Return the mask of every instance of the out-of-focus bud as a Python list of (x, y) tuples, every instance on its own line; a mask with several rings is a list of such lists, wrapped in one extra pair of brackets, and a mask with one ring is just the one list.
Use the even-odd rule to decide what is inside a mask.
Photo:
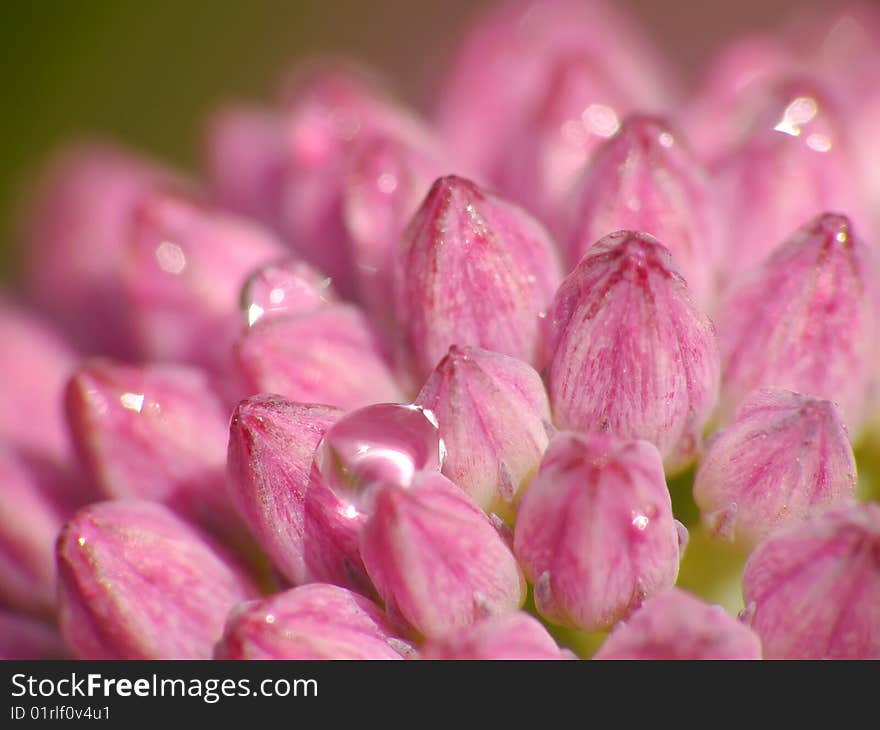
[(80, 659), (204, 659), (212, 657), (214, 645), (222, 634), (226, 616), (234, 606), (257, 595), (251, 580), (223, 552), (162, 505), (138, 500), (96, 503), (79, 511), (63, 529), (58, 539), (59, 599), (59, 620), (63, 637)]
[(742, 144), (717, 164), (715, 173), (718, 198), (724, 208), (726, 239), (724, 274), (728, 277), (750, 269), (761, 261), (792, 231), (822, 211), (835, 210), (843, 212), (861, 227), (870, 220), (855, 172), (849, 140), (833, 96), (817, 82), (806, 79), (777, 81), (765, 95), (766, 101)]
[(403, 331), (411, 366), (419, 378), (427, 377), (452, 344), (481, 347), (534, 363), (540, 357), (539, 326), (560, 280), (559, 265), (553, 242), (540, 224), (520, 208), (480, 189), (476, 184), (462, 178), (451, 176), (437, 180), (409, 227), (395, 270), (396, 320)]
[(0, 660), (53, 660), (69, 658), (69, 653), (57, 631), (54, 627), (31, 617), (0, 610)]
[(242, 289), (240, 303), (247, 326), (252, 326), (264, 318), (296, 315), (310, 312), (336, 302), (337, 298), (330, 279), (299, 259), (286, 259), (265, 265), (252, 274), (245, 282)]
[(574, 193), (573, 219), (569, 235), (568, 264), (572, 269), (598, 240), (612, 232), (624, 229), (641, 231), (653, 235), (668, 248), (679, 265), (696, 300), (706, 309), (715, 299), (715, 271), (721, 248), (719, 218), (706, 176), (678, 134), (664, 120), (636, 115), (625, 120), (619, 132), (600, 148)]
[(458, 150), (478, 171), (494, 170), (501, 158), (511, 154), (510, 141), (546, 94), (551, 69), (563, 57), (590, 56), (602, 60), (605, 67), (616, 72), (616, 83), (639, 108), (659, 110), (675, 96), (668, 67), (639, 27), (615, 4), (594, 0), (515, 0), (501, 3), (478, 18), (464, 38), (438, 99), (438, 122), (451, 148)]
[(546, 94), (533, 113), (529, 115), (511, 141), (508, 154), (502, 158), (499, 169), (493, 176), (503, 192), (529, 209), (555, 231), (563, 229), (572, 188), (579, 174), (599, 146), (618, 131), (621, 117), (632, 110), (633, 102), (626, 99), (620, 87), (595, 58), (587, 55), (579, 55), (569, 58), (563, 57), (549, 69)]
[(371, 324), (359, 309), (349, 305), (335, 304), (308, 313), (259, 321), (244, 334), (235, 346), (235, 360), (245, 394), (276, 393), (298, 402), (323, 403), (349, 409), (379, 402), (400, 402), (403, 397), (383, 354), (380, 341)]
[(423, 200), (435, 179), (448, 171), (430, 151), (412, 146), (393, 136), (377, 134), (365, 138), (355, 146), (342, 191), (344, 221), (350, 241), (350, 248), (358, 295), (369, 311), (385, 322), (390, 322), (393, 310), (393, 257), (405, 228)]
[(716, 404), (720, 365), (714, 327), (705, 314), (696, 307), (686, 284), (668, 250), (650, 235), (622, 230), (598, 241), (560, 286), (548, 318), (551, 361), (548, 374), (549, 391), (557, 426), (572, 430), (609, 432), (623, 438), (640, 438), (658, 446), (667, 469), (673, 472), (687, 465), (695, 455), (702, 428)]
[(430, 410), (437, 419), (447, 452), (442, 472), (464, 490), (486, 511), (496, 513), (507, 519), (511, 518), (519, 495), (536, 473), (552, 429), (549, 402), (540, 376), (532, 367), (514, 358), (477, 348), (452, 346), (423, 387), (416, 402)]
[(107, 497), (144, 499), (161, 502), (190, 518), (213, 528), (234, 528), (234, 513), (225, 488), (225, 464), (228, 416), (225, 408), (201, 370), (176, 365), (131, 366), (96, 360), (84, 364), (71, 378), (66, 395), (68, 420), (76, 449), (87, 474)]
[(743, 617), (762, 638), (765, 658), (794, 659), (879, 659), (880, 652), (880, 506), (874, 504), (853, 502), (774, 533), (753, 552), (746, 565), (743, 580), (743, 593), (746, 606)]
[(852, 440), (857, 439), (864, 418), (874, 352), (876, 317), (876, 294), (872, 255), (845, 216), (827, 212), (807, 222), (757, 268), (734, 282), (721, 304), (719, 318), (724, 378), (722, 394), (724, 420), (753, 389), (764, 386), (780, 387), (834, 401), (840, 406)]
[(7, 344), (0, 349), (0, 439), (36, 455), (41, 455), (62, 462), (71, 454), (62, 405), (62, 396), (66, 382), (75, 365), (76, 355), (55, 331), (39, 317), (0, 298), (0, 341)]
[(221, 641), (214, 652), (216, 659), (257, 660), (400, 660), (414, 653), (414, 649), (398, 637), (379, 607), (367, 599), (339, 586), (316, 583), (294, 588), (259, 601), (244, 604), (232, 613)]
[(793, 52), (775, 35), (749, 34), (735, 39), (720, 49), (708, 65), (698, 92), (680, 122), (684, 127), (694, 151), (703, 162), (711, 164), (727, 156), (740, 144), (761, 111), (761, 105), (767, 103), (767, 96), (774, 83), (797, 71), (800, 65)]
[(346, 171), (356, 143), (373, 134), (382, 133), (422, 149), (431, 149), (434, 143), (432, 136), (422, 122), (396, 103), (373, 78), (362, 70), (340, 66), (323, 66), (308, 70), (292, 82), (286, 92), (285, 132), (287, 165), (283, 188), (280, 228), (289, 244), (309, 262), (332, 277), (335, 286), (346, 297), (355, 291), (348, 237), (344, 222), (342, 190)]
[(427, 642), (420, 654), (420, 658), (431, 660), (560, 660), (566, 658), (552, 637), (536, 618), (522, 611), (518, 611), (486, 619), (474, 625), (460, 629), (440, 638)]
[(5, 517), (0, 522), (0, 604), (31, 613), (51, 615), (54, 609), (56, 589), (55, 572), (55, 540), (60, 529), (72, 512), (85, 501), (86, 497), (69, 474), (52, 464), (0, 446), (0, 513)]
[(28, 291), (39, 306), (54, 317), (67, 335), (83, 350), (130, 358), (135, 354), (124, 307), (120, 306), (122, 287), (119, 274), (131, 213), (144, 192), (170, 180), (170, 174), (127, 152), (105, 145), (82, 145), (65, 151), (52, 163), (29, 213), (26, 279)]
[(361, 536), (361, 553), (368, 573), (391, 615), (402, 617), (425, 637), (436, 637), (494, 615), (515, 610), (522, 606), (526, 595), (526, 585), (514, 556), (490, 520), (463, 491), (438, 472), (425, 472), (418, 475), (409, 489), (391, 485), (376, 491), (373, 501), (373, 513), (367, 521)]
[(205, 160), (206, 174), (218, 203), (223, 207), (275, 226), (279, 220), (283, 179), (286, 167), (286, 149), (283, 120), (280, 114), (260, 107), (239, 104), (222, 109), (211, 118), (206, 131)]
[(193, 199), (162, 191), (145, 197), (135, 210), (124, 267), (126, 294), (130, 303), (133, 332), (145, 359), (189, 362), (220, 372), (228, 371), (232, 346), (241, 329), (238, 307), (242, 283), (258, 266), (281, 257), (285, 251), (283, 245), (268, 231), (249, 221), (208, 209)]
[(761, 659), (761, 640), (749, 627), (727, 614), (720, 606), (707, 604), (698, 598), (677, 588), (672, 588), (651, 598), (625, 622), (618, 624), (594, 657), (600, 660), (752, 660)]
[(535, 600), (538, 611), (547, 619), (591, 631), (604, 630), (639, 606), (646, 597), (675, 583), (685, 530), (674, 518), (658, 449), (645, 441), (624, 441), (605, 435), (562, 432), (553, 437), (537, 476), (523, 497), (518, 510), (514, 541), (515, 552), (529, 579), (535, 583)]
[(780, 525), (795, 522), (856, 494), (856, 463), (840, 411), (832, 402), (780, 389), (761, 389), (752, 394), (744, 401), (731, 425), (713, 438), (705, 453), (694, 483), (694, 497), (710, 530), (720, 536), (753, 544)]
[(332, 581), (362, 589), (369, 586), (357, 549), (357, 536), (362, 520), (357, 513), (346, 512), (345, 507), (312, 473), (315, 452), (326, 430), (342, 416), (342, 411), (327, 406), (292, 402), (275, 395), (260, 395), (241, 401), (231, 420), (228, 455), (229, 484), (235, 504), (256, 538), (281, 573), (291, 582)]

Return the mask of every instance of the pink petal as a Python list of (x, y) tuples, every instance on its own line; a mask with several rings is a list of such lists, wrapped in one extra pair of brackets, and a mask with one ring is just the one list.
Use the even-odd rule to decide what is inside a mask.
[(552, 637), (536, 618), (522, 611), (518, 611), (486, 619), (468, 627), (454, 631), (439, 639), (428, 641), (421, 651), (420, 658), (431, 660), (560, 660), (566, 658)]

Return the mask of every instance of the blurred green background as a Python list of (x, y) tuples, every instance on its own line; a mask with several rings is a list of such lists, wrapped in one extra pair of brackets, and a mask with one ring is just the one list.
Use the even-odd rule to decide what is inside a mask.
[[(431, 79), (437, 78), (444, 56), (454, 46), (456, 29), (487, 2), (466, 0), (150, 0), (35, 0), (29, 2), (0, 2), (0, 215), (0, 269), (8, 269), (15, 237), (15, 212), (31, 178), (42, 161), (61, 143), (80, 135), (110, 137), (185, 167), (195, 167), (199, 156), (199, 136), (205, 115), (225, 99), (238, 97), (271, 99), (278, 77), (293, 61), (315, 52), (340, 51), (360, 58), (389, 75), (400, 92), (422, 106), (430, 102)], [(714, 45), (732, 32), (773, 22), (798, 5), (794, 0), (695, 3), (691, 0), (629, 0), (620, 4), (631, 6), (661, 43), (679, 62), (686, 76), (693, 77)]]

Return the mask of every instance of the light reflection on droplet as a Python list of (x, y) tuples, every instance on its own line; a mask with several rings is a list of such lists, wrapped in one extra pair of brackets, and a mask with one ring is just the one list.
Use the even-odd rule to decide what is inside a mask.
[(633, 516), (632, 520), (632, 524), (636, 529), (640, 531), (644, 531), (647, 527), (649, 523), (649, 519), (646, 515), (641, 513), (638, 513)]
[(822, 152), (826, 152), (831, 149), (832, 145), (830, 137), (826, 135), (818, 133), (811, 133), (806, 139), (806, 145), (815, 151)]
[(145, 397), (144, 394), (125, 392), (120, 397), (120, 403), (124, 408), (138, 412), (142, 412)]
[(273, 614), (267, 614), (265, 617), (265, 622), (268, 624), (272, 624), (275, 622), (276, 618)]
[(77, 540), (78, 545), (81, 547), (85, 545), (87, 541), (86, 537), (82, 536), (79, 536)]
[(614, 109), (608, 106), (600, 104), (590, 104), (583, 113), (582, 118), (585, 125), (592, 133), (605, 138), (611, 137), (618, 131), (620, 124), (620, 120)]
[(811, 97), (796, 97), (786, 108), (781, 119), (773, 129), (794, 136), (799, 136), (801, 133), (801, 126), (811, 121), (816, 115), (818, 108), (816, 101)]
[(378, 177), (377, 184), (378, 188), (382, 193), (389, 194), (395, 191), (398, 185), (398, 181), (395, 175), (388, 173), (384, 173)]
[(187, 263), (186, 257), (181, 247), (174, 243), (169, 241), (164, 241), (157, 246), (155, 251), (155, 255), (157, 262), (162, 270), (175, 275), (182, 273), (186, 267)]
[(674, 142), (674, 136), (668, 132), (664, 132), (659, 135), (658, 141), (661, 145), (668, 148), (673, 146)]

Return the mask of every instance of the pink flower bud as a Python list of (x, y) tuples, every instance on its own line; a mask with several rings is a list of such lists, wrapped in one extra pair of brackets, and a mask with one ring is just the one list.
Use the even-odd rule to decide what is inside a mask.
[(639, 606), (646, 596), (673, 585), (677, 576), (680, 553), (679, 530), (684, 530), (674, 519), (658, 450), (647, 442), (619, 440), (606, 435), (562, 432), (552, 440), (535, 479), (523, 497), (518, 510), (514, 541), (515, 552), (529, 579), (535, 583), (535, 603), (542, 616), (556, 622), (592, 631), (604, 630)]
[(716, 175), (718, 196), (725, 207), (727, 242), (727, 269), (730, 274), (747, 271), (764, 259), (785, 236), (821, 211), (841, 210), (859, 225), (867, 225), (868, 218), (852, 161), (850, 144), (833, 98), (821, 85), (810, 80), (795, 79), (776, 83), (766, 95), (767, 101), (741, 146), (718, 164)]
[(62, 404), (62, 394), (68, 377), (74, 367), (76, 355), (66, 342), (46, 323), (33, 314), (0, 298), (0, 342), (7, 343), (0, 351), (0, 438), (31, 453), (40, 455), (62, 462), (68, 458), (70, 450)]
[(33, 618), (0, 610), (0, 660), (53, 660), (69, 658), (67, 649), (54, 627)]
[(251, 580), (218, 549), (161, 504), (139, 501), (113, 501), (94, 504), (78, 512), (61, 532), (58, 544), (60, 628), (65, 639), (78, 657), (88, 659), (210, 659), (214, 645), (222, 634), (225, 618), (234, 605), (257, 594)]
[(379, 339), (371, 324), (357, 308), (342, 303), (304, 314), (258, 322), (244, 334), (235, 347), (235, 360), (245, 393), (278, 393), (295, 401), (327, 404), (349, 409), (372, 403), (402, 401), (403, 397), (385, 359)]
[(753, 552), (746, 565), (743, 580), (743, 593), (746, 606), (744, 617), (762, 639), (765, 658), (796, 659), (880, 659), (880, 568), (877, 557), (880, 552), (880, 507), (875, 504), (851, 503), (774, 533)]
[(195, 201), (179, 195), (158, 192), (145, 198), (137, 208), (129, 245), (125, 270), (127, 295), (131, 304), (134, 332), (146, 359), (186, 361), (220, 371), (228, 369), (232, 345), (241, 329), (238, 306), (242, 283), (258, 266), (283, 255), (284, 247), (272, 234), (248, 221), (207, 209)]
[(407, 144), (393, 136), (377, 134), (366, 138), (355, 145), (343, 188), (343, 216), (350, 243), (358, 294), (368, 309), (386, 322), (390, 320), (393, 310), (393, 257), (405, 228), (423, 200), (434, 181), (444, 170), (438, 156), (430, 152)]
[(560, 660), (566, 658), (552, 637), (537, 619), (521, 610), (486, 619), (475, 624), (452, 632), (439, 639), (428, 641), (419, 658), (433, 660)]
[(242, 289), (240, 303), (247, 325), (252, 326), (265, 317), (287, 316), (311, 312), (337, 301), (337, 297), (332, 287), (330, 279), (300, 260), (289, 258), (262, 266), (246, 280)]
[(71, 475), (52, 464), (0, 446), (0, 512), (4, 517), (0, 522), (0, 604), (31, 613), (51, 615), (54, 610), (56, 588), (55, 581), (55, 540), (61, 527), (72, 512), (86, 500)]
[(759, 267), (736, 281), (720, 306), (719, 325), (724, 368), (723, 405), (727, 418), (748, 393), (761, 386), (776, 386), (835, 401), (840, 407), (853, 438), (857, 437), (863, 419), (875, 337), (875, 295), (870, 254), (846, 217), (828, 212), (813, 219), (800, 228)]
[(711, 441), (698, 471), (694, 485), (694, 496), (710, 529), (720, 535), (753, 544), (780, 525), (795, 522), (856, 494), (856, 463), (840, 411), (832, 402), (780, 389), (764, 389), (751, 394), (740, 408), (732, 424)]
[(478, 346), (532, 362), (539, 356), (539, 323), (559, 282), (559, 266), (553, 244), (543, 227), (520, 208), (483, 191), (470, 181), (452, 175), (436, 181), (406, 233), (402, 255), (397, 259), (395, 282), (397, 320), (404, 333), (415, 372), (425, 378), (453, 344)]
[(728, 155), (739, 145), (761, 111), (761, 106), (768, 103), (767, 97), (774, 84), (798, 70), (800, 65), (793, 53), (777, 36), (752, 33), (737, 38), (720, 49), (710, 61), (694, 100), (680, 121), (686, 125), (687, 136), (699, 158), (709, 164), (716, 162)]
[(520, 494), (534, 476), (549, 440), (551, 425), (550, 406), (539, 374), (527, 364), (507, 356), (476, 348), (452, 346), (423, 387), (417, 399), (418, 403), (431, 411), (437, 419), (447, 452), (442, 472), (470, 495), (484, 509), (510, 518)]
[(557, 426), (567, 429), (610, 432), (622, 438), (642, 438), (658, 446), (668, 470), (682, 469), (693, 458), (703, 427), (715, 405), (719, 378), (719, 357), (713, 324), (693, 303), (689, 291), (668, 250), (650, 235), (622, 230), (596, 242), (559, 288), (548, 319), (551, 358), (548, 375), (548, 386)]
[(225, 633), (215, 652), (215, 658), (242, 660), (399, 660), (415, 650), (398, 637), (379, 607), (367, 599), (343, 588), (331, 585), (316, 583), (291, 589), (262, 600), (245, 604), (234, 611), (227, 624)]
[(626, 229), (650, 233), (667, 246), (679, 265), (696, 300), (704, 307), (713, 302), (715, 295), (715, 267), (720, 253), (719, 220), (706, 177), (680, 137), (666, 122), (652, 117), (637, 116), (626, 119), (618, 133), (601, 147), (577, 187), (568, 253), (569, 265), (574, 268), (597, 240), (614, 231)]
[(206, 173), (218, 202), (223, 207), (272, 225), (277, 224), (280, 213), (282, 182), (286, 167), (286, 146), (283, 120), (280, 114), (256, 106), (236, 105), (222, 109), (211, 118), (206, 131), (205, 158)]
[(592, 157), (596, 149), (619, 130), (621, 115), (632, 111), (633, 104), (604, 66), (593, 56), (580, 54), (570, 57), (563, 56), (549, 68), (546, 93), (512, 140), (510, 148), (515, 151), (503, 157), (495, 177), (503, 192), (532, 211), (555, 230), (562, 228), (572, 188), (584, 166)]
[(617, 83), (629, 98), (640, 101), (640, 106), (655, 109), (669, 102), (671, 81), (668, 67), (639, 27), (616, 4), (593, 0), (515, 0), (500, 3), (478, 18), (464, 38), (439, 97), (438, 122), (451, 148), (458, 150), (478, 170), (492, 170), (503, 157), (511, 154), (511, 139), (546, 93), (551, 70), (559, 58), (586, 55), (602, 60), (605, 67), (616, 71)]
[(291, 246), (309, 262), (332, 277), (334, 284), (343, 295), (350, 296), (354, 290), (350, 248), (344, 224), (342, 190), (345, 172), (356, 142), (372, 134), (385, 133), (419, 147), (432, 145), (431, 136), (418, 119), (397, 104), (374, 79), (358, 69), (331, 66), (312, 69), (299, 77), (288, 90), (286, 119), (287, 167), (284, 181), (280, 227)]
[(410, 489), (391, 485), (375, 492), (373, 513), (365, 524), (361, 539), (361, 553), (368, 573), (391, 615), (400, 616), (424, 636), (435, 637), (474, 623), (482, 618), (518, 609), (525, 600), (526, 584), (511, 551), (488, 518), (461, 489), (435, 471), (419, 474)]
[(242, 401), (233, 415), (230, 428), (228, 459), (229, 483), (233, 500), (252, 533), (282, 574), (295, 584), (315, 580), (328, 580), (360, 586), (367, 583), (357, 548), (357, 533), (360, 523), (345, 513), (341, 503), (333, 504), (332, 495), (319, 481), (311, 482), (312, 465), (316, 449), (325, 431), (342, 416), (342, 411), (326, 406), (290, 402), (280, 396), (260, 395)]
[(53, 316), (77, 345), (89, 351), (130, 358), (133, 351), (125, 309), (119, 306), (122, 290), (119, 274), (130, 215), (142, 193), (162, 183), (167, 183), (171, 175), (146, 161), (107, 145), (85, 145), (67, 150), (53, 161), (30, 211), (26, 271), (28, 291), (40, 307)]
[(677, 588), (672, 588), (651, 598), (626, 621), (618, 624), (595, 656), (599, 660), (755, 660), (761, 658), (761, 640), (751, 629), (727, 614), (720, 606), (707, 604), (696, 597)]
[(129, 366), (95, 359), (81, 367), (70, 381), (66, 396), (68, 418), (75, 445), (87, 474), (107, 497), (146, 499), (161, 502), (189, 517), (213, 527), (225, 527), (234, 516), (224, 485), (228, 414), (202, 371), (178, 365)]

